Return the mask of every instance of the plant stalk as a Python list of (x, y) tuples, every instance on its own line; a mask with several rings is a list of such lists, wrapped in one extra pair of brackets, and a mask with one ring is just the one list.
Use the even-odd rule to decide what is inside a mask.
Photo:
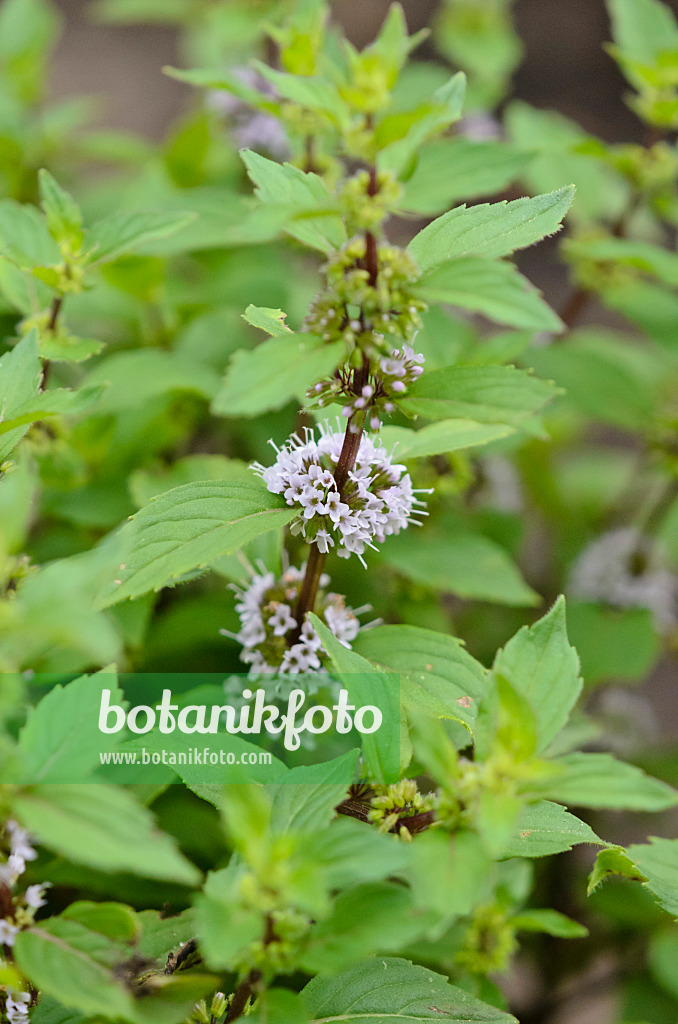
[[(316, 544), (311, 543), (305, 573), (295, 612), (295, 618), (298, 624), (292, 642), (297, 643), (307, 613), (314, 610), (320, 580), (327, 558), (327, 553), (322, 553)], [(363, 432), (362, 426), (353, 433), (352, 429), (352, 416), (348, 421), (339, 460), (333, 476), (340, 496), (348, 479), (350, 471), (354, 468)], [(364, 375), (365, 365), (356, 374)], [(369, 373), (369, 362), (367, 368)]]
[(236, 990), (232, 1001), (225, 1016), (224, 1024), (228, 1024), (242, 1017), (249, 999), (254, 993), (256, 987), (262, 976), (260, 971), (256, 970), (252, 970), (248, 975), (240, 984)]
[(47, 330), (52, 333), (56, 330), (60, 313), (63, 303), (63, 295), (56, 295), (53, 299), (50, 308), (50, 316), (47, 326)]
[(295, 618), (298, 624), (294, 634), (294, 644), (298, 641), (306, 615), (309, 611), (313, 611), (319, 587), (319, 583), (327, 557), (327, 553), (321, 553), (316, 543), (311, 543), (309, 551), (309, 556), (307, 561), (305, 574), (299, 596), (295, 613)]

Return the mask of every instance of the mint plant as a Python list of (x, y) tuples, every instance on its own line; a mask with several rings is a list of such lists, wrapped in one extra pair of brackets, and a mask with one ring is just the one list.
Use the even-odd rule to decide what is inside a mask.
[[(36, 149), (13, 130), (16, 111), (44, 117), (41, 78), (26, 66), (53, 46), (57, 18), (42, 0), (7, 0), (0, 7), (8, 134), (22, 152), (18, 165), (0, 162), (0, 1008), (10, 1024), (550, 1020), (562, 1011), (562, 979), (573, 974), (581, 990), (600, 950), (612, 965), (622, 1024), (674, 1020), (678, 839), (654, 837), (627, 845), (617, 812), (663, 814), (677, 805), (675, 756), (644, 750), (610, 720), (624, 691), (607, 686), (597, 706), (583, 686), (640, 679), (676, 645), (675, 254), (677, 25), (659, 0), (610, 0), (612, 48), (634, 92), (627, 100), (648, 129), (647, 145), (604, 145), (561, 115), (508, 102), (504, 130), (496, 114), (520, 55), (508, 4), (447, 0), (433, 25), (433, 42), (462, 71), (416, 58), (424, 34), (411, 35), (397, 3), (373, 42), (359, 51), (342, 34), (323, 0), (205, 4), (102, 0), (93, 8), (106, 21), (162, 20), (179, 26), (189, 68), (166, 73), (196, 88), (199, 104), (158, 146), (89, 131), (79, 122), (76, 144)], [(329, 716), (339, 687), (353, 706), (376, 706), (389, 726), (324, 747), (319, 728), (290, 760), (278, 745), (200, 727), (199, 708), (312, 693)], [(559, 252), (570, 292), (559, 314), (517, 265), (525, 250)], [(130, 705), (153, 714), (153, 672), (190, 726), (171, 740), (138, 726)], [(529, 955), (538, 975), (523, 1002), (502, 984)], [(120, 730), (96, 727), (102, 708), (122, 717)], [(125, 167), (103, 184), (91, 162)], [(480, 117), (504, 138), (473, 138)]]

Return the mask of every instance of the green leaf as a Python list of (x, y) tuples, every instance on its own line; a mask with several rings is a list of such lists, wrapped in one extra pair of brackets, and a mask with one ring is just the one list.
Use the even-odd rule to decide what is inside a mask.
[(68, 558), (54, 560), (50, 564), (27, 576), (17, 589), (12, 605), (12, 629), (0, 631), (0, 651), (5, 663), (51, 671), (80, 672), (93, 664), (114, 662), (122, 654), (120, 638), (109, 617), (93, 609), (94, 596), (105, 578), (104, 571), (111, 557), (110, 549), (102, 548)]
[(245, 83), (234, 74), (230, 74), (222, 67), (214, 69), (210, 68), (180, 69), (165, 65), (162, 70), (169, 77), (181, 82), (197, 87), (228, 92), (255, 109), (264, 110), (278, 116), (280, 112), (280, 106), (279, 102), (252, 86)]
[(607, 753), (573, 753), (553, 760), (550, 764), (559, 769), (558, 773), (538, 783), (530, 783), (530, 788), (537, 788), (540, 795), (569, 805), (620, 810), (632, 810), (648, 812), (667, 809), (678, 804), (678, 791), (659, 780), (651, 777), (635, 766), (617, 760)]
[(586, 927), (557, 911), (550, 909), (529, 909), (519, 913), (511, 918), (511, 925), (519, 931), (524, 931), (542, 933), (561, 938), (579, 938), (586, 937), (589, 933)]
[(84, 236), (82, 225), (82, 214), (78, 205), (68, 192), (61, 187), (47, 170), (43, 168), (38, 173), (38, 181), (41, 200), (50, 233), (57, 243), (68, 255), (76, 255), (80, 251)]
[(611, 17), (613, 38), (623, 53), (635, 61), (651, 66), (656, 64), (660, 56), (678, 48), (678, 26), (675, 18), (668, 5), (657, 0), (606, 0)]
[(674, 917), (678, 919), (678, 840), (650, 836), (648, 844), (635, 844), (627, 847), (627, 854), (646, 878), (645, 887), (650, 890), (664, 909)]
[(254, 61), (253, 65), (261, 75), (274, 85), (277, 97), (289, 100), (293, 103), (325, 115), (334, 123), (340, 125), (348, 125), (349, 110), (340, 97), (338, 91), (333, 84), (318, 77), (293, 75), (277, 71), (260, 61)]
[(63, 912), (60, 918), (76, 921), (92, 931), (105, 936), (114, 941), (123, 944), (136, 944), (139, 934), (139, 922), (136, 914), (131, 907), (114, 902), (97, 903), (89, 901), (78, 901), (71, 903)]
[(521, 171), (530, 160), (530, 155), (517, 148), (497, 142), (475, 142), (460, 136), (456, 138), (439, 140), (424, 147), (419, 154), (416, 168), (406, 185), (402, 205), (404, 209), (421, 214), (433, 215), (459, 201), (492, 195), (503, 190), (516, 179)]
[(400, 762), (399, 740), (400, 704), (397, 689), (397, 678), (376, 668), (367, 660), (343, 645), (315, 614), (308, 614), (336, 671), (348, 691), (351, 701), (358, 707), (369, 705), (375, 706), (381, 711), (383, 718), (381, 726), (376, 732), (361, 736), (366, 767), (371, 777), (377, 782), (394, 782), (398, 778)]
[(573, 200), (575, 191), (573, 185), (533, 198), (522, 198), (509, 203), (485, 204), (469, 208), (459, 207), (435, 220), (415, 236), (408, 249), (423, 273), (451, 259), (469, 256), (480, 256), (489, 258), (505, 256), (518, 249), (527, 247), (559, 230), (561, 223)]
[(568, 257), (576, 260), (586, 260), (632, 267), (648, 275), (656, 278), (664, 284), (674, 288), (678, 286), (678, 255), (659, 246), (648, 242), (613, 237), (593, 238), (570, 240), (565, 247)]
[(403, 874), (409, 862), (409, 854), (401, 840), (394, 835), (386, 835), (371, 828), (366, 828), (364, 823), (340, 815), (328, 827), (303, 841), (309, 857), (316, 863), (327, 887), (331, 889), (342, 889), (359, 882), (378, 880)]
[(173, 488), (186, 484), (212, 480), (247, 483), (252, 483), (252, 472), (246, 462), (236, 459), (231, 459), (221, 455), (190, 455), (176, 461), (169, 467), (161, 466), (151, 469), (138, 469), (130, 477), (128, 483), (130, 493), (137, 506), (145, 505), (155, 497)]
[(13, 810), (17, 818), (42, 844), (74, 862), (107, 872), (124, 871), (141, 876), (192, 885), (201, 879), (198, 870), (180, 854), (171, 838), (157, 830), (151, 814), (123, 789), (100, 785), (84, 784), (37, 786), (19, 795), (14, 801)]
[(504, 548), (491, 539), (455, 524), (442, 532), (430, 528), (389, 538), (379, 556), (381, 562), (397, 570), (406, 578), (431, 590), (456, 594), (462, 598), (489, 601), (518, 606), (527, 606), (539, 603), (540, 598), (525, 582)]
[[(120, 1019), (136, 1024), (178, 1024), (185, 1019), (198, 999), (214, 991), (218, 979), (204, 975), (181, 975), (170, 977), (148, 973), (135, 999), (133, 984), (126, 983), (138, 969), (135, 959), (135, 950), (63, 915), (49, 920), (22, 933), (16, 949), (23, 968), (40, 987), (43, 998), (58, 1000), (61, 1005), (96, 1018)], [(72, 1014), (47, 1016), (47, 1024), (72, 1024)]]
[(271, 798), (271, 829), (277, 833), (292, 832), (296, 833), (313, 832), (326, 827), (335, 815), (335, 807), (345, 796), (354, 779), (359, 750), (352, 750), (327, 762), (296, 767), (287, 772), (282, 783), (266, 786)]
[[(0, 245), (6, 252), (10, 259), (17, 262), (26, 269), (39, 265), (50, 265), (59, 261), (60, 255), (58, 248), (48, 232), (44, 218), (36, 207), (20, 204), (12, 199), (0, 200)], [(0, 10), (6, 10), (6, 3)]]
[(501, 424), (485, 424), (470, 420), (458, 419), (451, 419), (435, 423), (418, 430), (392, 426), (381, 428), (380, 441), (389, 450), (395, 449), (395, 454), (398, 459), (410, 459), (426, 457), (484, 445), (513, 434), (513, 427)]
[(0, 478), (0, 520), (2, 527), (0, 534), (0, 565), (7, 555), (25, 550), (26, 537), (32, 520), (39, 483), (37, 467), (31, 457), (22, 457), (13, 462), (11, 468), (3, 472)]
[(96, 409), (98, 415), (114, 415), (123, 410), (142, 407), (156, 397), (170, 392), (191, 392), (206, 400), (213, 398), (219, 387), (219, 376), (210, 369), (175, 353), (151, 349), (118, 352), (101, 361), (85, 378), (84, 386), (106, 385), (106, 390)]
[(507, 326), (534, 331), (559, 332), (563, 329), (561, 320), (542, 298), (537, 289), (519, 273), (513, 264), (479, 257), (467, 257), (443, 262), (426, 274), (414, 285), (413, 292), (429, 303), (443, 303), (467, 309)]
[(193, 13), (192, 0), (166, 0), (160, 9), (153, 0), (98, 0), (93, 7), (94, 18), (97, 23), (116, 24), (156, 23), (173, 25), (181, 22)]
[(336, 200), (329, 192), (322, 179), (314, 173), (307, 173), (291, 164), (280, 164), (268, 159), (253, 151), (243, 150), (241, 155), (249, 176), (255, 186), (255, 195), (268, 207), (289, 208), (289, 216), (284, 225), (285, 231), (302, 243), (326, 253), (340, 247), (346, 240), (346, 229), (336, 210)]
[(352, 963), (377, 951), (385, 952), (401, 948), (415, 940), (438, 915), (414, 914), (411, 893), (401, 885), (391, 882), (373, 882), (360, 885), (338, 895), (330, 914), (312, 927), (301, 961), (301, 968), (313, 974), (326, 974), (340, 970)]
[(134, 1020), (133, 1001), (131, 994), (113, 974), (114, 964), (127, 958), (125, 948), (75, 921), (55, 917), (21, 933), (16, 940), (14, 951), (19, 966), (40, 990), (66, 1006), (90, 1015), (98, 1014), (130, 1020)]
[(483, 666), (467, 653), (461, 640), (430, 630), (407, 625), (383, 625), (362, 632), (353, 644), (354, 651), (373, 662), (400, 675), (401, 685), (401, 700), (405, 706), (427, 711), (440, 717), (455, 719), (470, 727), (475, 720), (478, 702), (484, 692), (486, 672)]
[(167, 918), (157, 911), (151, 910), (142, 911), (136, 914), (141, 930), (141, 937), (138, 944), (139, 952), (143, 955), (161, 962), (163, 966), (170, 951), (176, 950), (195, 936), (194, 910), (189, 908), (180, 913)]
[(26, 779), (38, 783), (82, 781), (99, 765), (99, 752), (101, 748), (101, 735), (96, 727), (103, 689), (112, 690), (111, 699), (114, 703), (122, 700), (123, 694), (117, 687), (116, 675), (108, 669), (91, 676), (83, 676), (64, 687), (58, 685), (48, 692), (34, 709), (29, 710), (26, 723), (19, 735), (19, 747), (24, 759), (23, 771)]
[(407, 395), (398, 403), (405, 412), (432, 419), (465, 418), (487, 423), (501, 423), (514, 426), (535, 413), (556, 393), (553, 384), (541, 380), (522, 370), (509, 366), (476, 367), (472, 366), (451, 366), (423, 374), (408, 390)]
[(13, 68), (12, 78), (21, 67), (21, 77), (30, 72), (22, 65), (45, 61), (45, 50), (55, 43), (60, 21), (59, 12), (43, 0), (5, 0), (0, 9), (0, 62), (10, 65), (2, 71), (9, 77), (9, 68)]
[(168, 976), (157, 974), (146, 978), (141, 992), (134, 1005), (134, 1016), (130, 1024), (183, 1024), (191, 1014), (199, 1000), (212, 997), (221, 979), (213, 975), (197, 974), (191, 971)]
[(605, 305), (619, 312), (636, 324), (661, 346), (671, 353), (676, 352), (676, 336), (675, 325), (678, 318), (678, 294), (661, 285), (643, 279), (619, 281), (613, 276), (608, 283), (601, 283), (600, 292)]
[(598, 838), (589, 825), (573, 815), (559, 804), (548, 801), (540, 801), (524, 806), (521, 812), (513, 838), (505, 848), (503, 857), (522, 857), (526, 858), (547, 856), (569, 850), (576, 844), (587, 843), (601, 845), (602, 841)]
[(655, 627), (652, 612), (646, 608), (612, 608), (606, 605), (570, 601), (568, 605), (568, 628), (570, 636), (581, 660), (582, 674), (588, 686), (611, 680), (643, 680), (656, 663), (661, 651), (661, 639)]
[(565, 180), (573, 181), (577, 189), (577, 199), (569, 214), (573, 222), (586, 224), (606, 222), (612, 225), (625, 211), (629, 198), (629, 185), (621, 173), (607, 164), (597, 151), (602, 145), (573, 121), (556, 112), (533, 108), (520, 101), (513, 101), (506, 108), (504, 124), (510, 142), (519, 147), (530, 160), (522, 175), (522, 180), (532, 192), (547, 192), (556, 188)]
[(286, 314), (282, 310), (263, 307), (258, 307), (250, 304), (242, 316), (249, 324), (262, 330), (274, 337), (284, 336), (293, 332), (285, 322)]
[(104, 342), (94, 339), (77, 337), (66, 333), (44, 334), (40, 338), (40, 351), (43, 358), (53, 362), (83, 362), (95, 355), (99, 354), (104, 347)]
[(297, 513), (259, 484), (204, 481), (174, 488), (153, 499), (131, 518), (131, 524), (124, 529), (130, 534), (131, 546), (125, 563), (120, 567), (118, 576), (102, 592), (100, 602), (103, 607), (129, 597), (137, 597), (151, 590), (158, 590), (176, 580), (184, 573), (208, 565), (221, 556), (234, 551), (261, 534), (283, 526)]
[[(457, 73), (435, 91), (430, 103), (411, 113), (412, 125), (403, 137), (383, 146), (377, 156), (377, 166), (398, 176), (403, 174), (426, 139), (450, 126), (461, 117), (466, 90), (466, 79), (463, 73)], [(376, 137), (379, 142), (383, 138), (389, 115), (377, 126)], [(394, 119), (398, 119), (398, 114), (394, 114)]]
[(487, 881), (492, 869), (491, 861), (475, 832), (461, 830), (450, 836), (434, 829), (418, 835), (411, 848), (411, 863), (408, 877), (417, 906), (442, 913), (444, 921), (448, 924), (458, 917), (471, 914), (475, 906), (482, 900), (487, 889)]
[(514, 831), (516, 821), (522, 805), (520, 798), (512, 796), (508, 793), (496, 791), (486, 788), (481, 792), (477, 805), (474, 823), (486, 853), (494, 860), (501, 859)]
[(85, 244), (90, 251), (89, 264), (93, 266), (112, 261), (120, 256), (134, 251), (146, 243), (170, 236), (193, 221), (196, 215), (188, 212), (164, 211), (146, 211), (131, 212), (115, 211), (117, 212), (93, 224), (86, 232)]
[(536, 372), (552, 379), (567, 392), (563, 401), (594, 420), (607, 422), (625, 429), (645, 431), (655, 417), (666, 372), (664, 359), (655, 352), (644, 350), (621, 335), (598, 329), (594, 331), (583, 330), (574, 332), (561, 344), (532, 349), (529, 358)]
[[(0, 427), (14, 416), (17, 410), (27, 403), (34, 402), (38, 395), (41, 377), (41, 367), (38, 344), (38, 335), (36, 330), (32, 330), (11, 350), (0, 359)], [(24, 435), (28, 428), (28, 424), (21, 424), (0, 438), (0, 465), (5, 460)]]
[(298, 993), (280, 988), (266, 990), (257, 1000), (255, 1009), (249, 1016), (248, 1024), (308, 1024), (309, 1019)]
[(469, 104), (472, 110), (480, 109), (484, 111), (493, 109), (511, 88), (510, 82), (511, 74), (520, 61), (522, 53), (521, 41), (514, 30), (511, 18), (511, 9), (505, 2), (478, 7), (461, 4), (447, 5), (441, 9), (437, 21), (436, 44), (443, 54), (457, 66), (464, 68), (469, 74)]
[(568, 642), (564, 598), (560, 597), (546, 615), (531, 627), (525, 626), (497, 653), (493, 667), (495, 675), (503, 677), (527, 699), (535, 714), (538, 736), (538, 750), (545, 749), (567, 721), (569, 715), (581, 692), (583, 683), (579, 675), (579, 659), (575, 650)]
[(201, 951), (211, 969), (228, 969), (234, 961), (245, 954), (251, 944), (263, 938), (265, 925), (263, 913), (253, 908), (247, 907), (239, 897), (239, 880), (236, 861), (228, 867), (208, 874), (203, 891), (195, 899), (195, 915), (197, 934)]
[(649, 951), (649, 964), (654, 977), (674, 998), (678, 998), (678, 977), (676, 976), (675, 965), (678, 960), (678, 930), (674, 926), (663, 930), (659, 930), (651, 936)]
[(331, 374), (344, 357), (345, 347), (342, 341), (329, 344), (310, 334), (291, 333), (284, 337), (273, 337), (251, 351), (241, 350), (233, 355), (225, 379), (212, 404), (212, 412), (217, 415), (251, 417), (270, 410), (280, 409), (295, 396), (304, 402), (306, 389), (321, 378)]
[(33, 398), (14, 408), (10, 417), (0, 421), (0, 434), (12, 435), (24, 425), (33, 423), (53, 415), (77, 415), (98, 403), (104, 390), (103, 386), (94, 385), (82, 387), (77, 392), (64, 389), (55, 389), (42, 392)]
[(619, 875), (639, 881), (643, 881), (644, 877), (623, 848), (619, 847), (612, 847), (598, 852), (594, 868), (590, 875), (587, 890), (587, 895), (591, 895), (605, 879), (612, 875)]
[(514, 1018), (449, 984), (445, 977), (401, 959), (380, 957), (365, 961), (336, 976), (314, 978), (303, 990), (303, 997), (313, 1022), (346, 1021), (355, 1024), (389, 1024), (393, 1021), (439, 1021), (443, 1018), (447, 1024), (466, 1024), (470, 1021), (511, 1023)]

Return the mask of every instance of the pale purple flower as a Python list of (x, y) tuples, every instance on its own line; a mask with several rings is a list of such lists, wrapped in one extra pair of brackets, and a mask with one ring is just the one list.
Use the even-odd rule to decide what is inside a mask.
[(340, 558), (355, 553), (361, 560), (365, 549), (383, 541), (386, 536), (398, 533), (414, 520), (414, 507), (422, 504), (414, 495), (411, 479), (402, 465), (394, 464), (388, 452), (363, 433), (355, 464), (340, 495), (332, 471), (339, 461), (344, 439), (344, 432), (331, 430), (324, 424), (318, 441), (310, 430), (303, 439), (296, 434), (280, 449), (276, 448), (276, 459), (272, 466), (265, 467), (257, 463), (252, 467), (262, 478), (270, 492), (283, 494), (288, 505), (299, 507), (299, 517), (290, 524), (293, 534), (302, 534), (325, 552), (335, 545)]
[[(307, 618), (303, 623), (298, 639), (286, 649), (280, 645), (280, 639), (298, 625), (292, 612), (298, 598), (304, 576), (303, 569), (288, 567), (279, 579), (271, 572), (254, 573), (247, 587), (234, 587), (239, 599), (236, 606), (241, 622), (241, 630), (235, 635), (222, 630), (242, 645), (241, 660), (250, 666), (250, 675), (273, 674), (289, 675), (310, 671), (325, 671), (321, 659), (325, 654), (321, 641), (312, 623)], [(325, 591), (331, 581), (327, 574), (322, 574), (316, 606), (316, 612), (343, 645), (349, 647), (362, 627), (357, 614), (370, 610), (368, 605), (357, 612), (347, 606), (343, 596)], [(283, 593), (290, 602), (290, 606), (277, 598)]]

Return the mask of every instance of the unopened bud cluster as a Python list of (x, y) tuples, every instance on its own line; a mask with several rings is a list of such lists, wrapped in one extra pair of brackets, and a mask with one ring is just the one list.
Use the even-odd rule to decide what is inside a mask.
[(351, 351), (357, 347), (368, 359), (390, 354), (393, 348), (411, 340), (421, 325), (421, 315), (427, 305), (412, 296), (411, 285), (418, 275), (418, 270), (405, 249), (382, 243), (377, 248), (378, 273), (376, 282), (371, 281), (367, 264), (366, 239), (360, 235), (350, 240), (329, 259), (323, 269), (327, 277), (327, 286), (315, 299), (304, 322), (304, 328), (328, 342), (345, 341)]
[[(295, 611), (304, 574), (302, 570), (290, 566), (279, 579), (271, 572), (254, 574), (247, 588), (234, 587), (239, 600), (236, 606), (242, 629), (236, 634), (221, 633), (233, 636), (242, 646), (241, 658), (253, 674), (293, 674), (309, 671), (322, 671), (327, 656), (316, 631), (310, 621), (305, 621), (299, 631)], [(326, 590), (331, 580), (326, 573), (320, 578), (320, 586), (315, 609), (320, 618), (343, 645), (349, 647), (361, 628), (358, 616), (365, 608), (355, 611), (346, 605), (344, 597)]]
[(483, 904), (475, 910), (468, 928), (464, 945), (455, 958), (456, 964), (472, 973), (485, 974), (504, 971), (517, 948), (515, 928), (507, 917), (506, 908), (493, 904)]
[(309, 404), (321, 408), (339, 400), (343, 403), (342, 414), (345, 418), (350, 418), (353, 429), (358, 431), (366, 424), (373, 432), (380, 429), (382, 415), (394, 412), (395, 402), (423, 372), (424, 356), (420, 353), (415, 353), (411, 345), (403, 344), (402, 350), (392, 349), (390, 356), (381, 356), (377, 361), (377, 369), (362, 386), (355, 384), (356, 375), (354, 371), (343, 369), (330, 378), (326, 378), (308, 389)]
[(256, 462), (252, 467), (262, 478), (269, 491), (283, 495), (288, 505), (299, 508), (299, 514), (290, 527), (293, 534), (302, 534), (306, 540), (314, 542), (323, 553), (336, 546), (338, 556), (347, 558), (354, 552), (361, 559), (365, 549), (383, 541), (387, 535), (397, 534), (413, 520), (414, 506), (421, 503), (414, 495), (411, 478), (403, 465), (394, 465), (388, 452), (363, 433), (355, 462), (340, 492), (333, 476), (344, 445), (344, 433), (321, 426), (321, 437), (317, 441), (311, 431), (306, 431), (305, 440), (294, 434), (280, 450), (273, 465), (266, 468)]
[(347, 179), (339, 192), (339, 199), (349, 231), (356, 233), (377, 228), (393, 209), (397, 208), (403, 192), (402, 186), (391, 172), (377, 172), (373, 178), (368, 171), (362, 170)]
[(289, 867), (286, 861), (275, 858), (267, 866), (265, 883), (250, 870), (243, 871), (236, 885), (237, 903), (247, 913), (255, 912), (262, 917), (262, 935), (248, 945), (232, 964), (234, 970), (243, 972), (256, 968), (278, 974), (292, 970), (299, 948), (311, 925), (311, 919), (308, 914), (291, 905), (282, 892), (287, 882)]
[(398, 826), (398, 831), (402, 838), (409, 838), (410, 834), (406, 823), (402, 820), (434, 810), (437, 801), (434, 794), (421, 794), (415, 780), (404, 780), (386, 787), (371, 798), (371, 806), (368, 816), (369, 820), (378, 826), (380, 831), (385, 832), (393, 831)]

